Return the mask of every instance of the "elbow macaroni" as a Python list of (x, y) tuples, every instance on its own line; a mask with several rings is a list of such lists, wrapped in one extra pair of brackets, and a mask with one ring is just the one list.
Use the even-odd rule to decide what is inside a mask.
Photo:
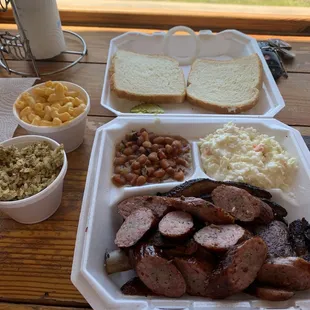
[(69, 122), (84, 112), (86, 107), (85, 103), (79, 96), (79, 92), (70, 90), (64, 85), (59, 82), (48, 81), (42, 86), (33, 89), (33, 95), (26, 92), (21, 95), (19, 100), (14, 104), (19, 115), (20, 119), (29, 124), (37, 126), (60, 126)]

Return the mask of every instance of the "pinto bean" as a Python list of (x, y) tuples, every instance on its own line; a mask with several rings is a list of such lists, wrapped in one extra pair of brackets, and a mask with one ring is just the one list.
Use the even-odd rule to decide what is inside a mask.
[(164, 169), (166, 170), (170, 165), (169, 164), (168, 160), (166, 159), (162, 159), (160, 162), (160, 166)]
[(118, 174), (114, 174), (116, 175), (113, 175), (112, 179), (113, 183), (117, 186), (121, 186), (126, 184), (126, 181), (124, 177)]
[(131, 166), (132, 169), (135, 170), (140, 169), (140, 167), (141, 167), (139, 162), (138, 161), (134, 161)]
[(126, 147), (123, 152), (123, 154), (128, 155), (126, 156), (131, 155), (133, 154), (133, 149), (130, 147)]
[(153, 152), (148, 155), (148, 159), (152, 162), (155, 162), (159, 160), (158, 156), (156, 152)]
[(144, 141), (142, 144), (143, 147), (147, 148), (151, 148), (152, 147), (152, 143), (149, 141)]
[(145, 164), (146, 160), (147, 162), (148, 157), (144, 154), (140, 155), (140, 156), (137, 160), (140, 164), (141, 165)]
[(164, 144), (165, 138), (160, 136), (155, 138), (154, 137), (153, 143), (156, 144)]
[(184, 179), (184, 173), (181, 171), (177, 171), (179, 172), (175, 172), (173, 178), (178, 181), (183, 181)]
[(158, 154), (157, 152), (159, 159), (166, 159), (167, 158), (166, 154), (162, 151), (160, 151), (162, 150), (158, 151)]
[(154, 172), (154, 176), (158, 178), (160, 178), (164, 177), (164, 176), (166, 173), (167, 172), (163, 169), (161, 168), (159, 169)]
[(172, 145), (171, 144), (173, 143), (174, 139), (170, 137), (165, 137), (165, 141), (164, 139), (165, 143), (166, 144)]
[(114, 158), (114, 164), (115, 166), (122, 165), (127, 161), (127, 156), (126, 156), (122, 155), (124, 156)]
[(187, 166), (187, 163), (185, 159), (181, 158), (177, 158), (176, 161), (176, 163), (185, 167)]
[(141, 186), (145, 184), (146, 182), (146, 178), (143, 176), (139, 176), (136, 181), (136, 185), (139, 186)]

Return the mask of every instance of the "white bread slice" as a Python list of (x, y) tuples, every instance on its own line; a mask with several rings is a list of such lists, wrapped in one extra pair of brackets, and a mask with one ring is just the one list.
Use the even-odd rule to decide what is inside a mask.
[(244, 57), (227, 61), (198, 59), (193, 64), (188, 79), (187, 98), (190, 103), (197, 105), (211, 111), (219, 113), (239, 113), (250, 109), (255, 106), (258, 100), (260, 90), (262, 86), (263, 72), (261, 61), (256, 53), (249, 56)]
[(184, 101), (186, 94), (186, 87), (184, 75), (182, 70), (179, 66), (179, 62), (172, 58), (164, 56), (157, 56), (139, 54), (122, 50), (118, 50), (112, 60), (112, 64), (110, 70), (110, 85), (111, 89), (118, 97), (127, 99), (133, 101), (138, 101), (148, 103), (180, 103)]

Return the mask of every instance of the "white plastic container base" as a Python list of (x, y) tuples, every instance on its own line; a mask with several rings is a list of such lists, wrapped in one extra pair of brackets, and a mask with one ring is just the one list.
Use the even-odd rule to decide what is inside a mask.
[[(214, 35), (210, 30), (201, 30), (197, 36), (190, 28), (179, 26), (174, 28), (170, 29), (168, 33), (162, 32), (156, 32), (151, 35), (137, 32), (128, 32), (111, 40), (101, 100), (101, 105), (115, 114), (119, 116), (133, 116), (134, 114), (130, 112), (131, 108), (140, 103), (118, 98), (110, 91), (109, 71), (113, 56), (118, 49), (126, 50), (138, 53), (154, 55), (168, 55), (178, 60), (183, 71), (186, 82), (191, 68), (191, 63), (197, 58), (217, 59), (224, 60), (243, 57), (253, 53), (257, 53), (261, 60), (263, 67), (263, 85), (257, 105), (250, 110), (237, 115), (240, 117), (257, 116), (255, 117), (274, 117), (278, 112), (284, 108), (285, 104), (268, 66), (255, 39), (240, 32), (235, 30), (226, 30)], [(193, 105), (186, 101), (180, 104), (164, 103), (160, 105), (168, 116), (176, 115), (185, 116), (202, 116), (213, 115), (224, 116)], [(178, 30), (186, 31), (191, 35), (172, 35)], [(150, 115), (148, 114), (138, 114), (141, 115)]]
[[(18, 222), (25, 224), (34, 224), (43, 221), (48, 218), (53, 214), (54, 214), (60, 205), (62, 197), (63, 183), (67, 170), (67, 160), (65, 152), (63, 166), (59, 174), (56, 178), (50, 185), (40, 192), (30, 197), (24, 199), (13, 201), (0, 201), (0, 210), (4, 212), (13, 219)], [(55, 141), (46, 137), (31, 135), (28, 136), (22, 136), (10, 139), (3, 142), (0, 145), (5, 146), (9, 146), (13, 145), (17, 147), (23, 147), (31, 143), (41, 141), (48, 141), (54, 149), (60, 145)]]
[(117, 188), (111, 181), (115, 142), (119, 142), (129, 131), (144, 128), (159, 134), (174, 135), (180, 135), (189, 140), (192, 148), (193, 162), (192, 174), (186, 180), (207, 176), (201, 168), (200, 156), (197, 141), (203, 137), (219, 128), (229, 121), (233, 121), (239, 126), (253, 127), (263, 133), (273, 136), (290, 154), (298, 159), (299, 169), (291, 189), (293, 196), (278, 190), (272, 190), (273, 200), (284, 206), (288, 211), (288, 222), (304, 217), (310, 221), (310, 212), (308, 194), (310, 187), (310, 154), (300, 133), (296, 130), (274, 119), (267, 118), (213, 117), (200, 117), (193, 120), (187, 117), (144, 117), (135, 116), (131, 117), (120, 117), (101, 127), (97, 130), (93, 146), (84, 195), (76, 243), (71, 280), (95, 310), (111, 309), (184, 309), (188, 310), (225, 309), (297, 309), (301, 310), (310, 309), (309, 291), (299, 292), (290, 300), (283, 302), (266, 302), (245, 294), (236, 295), (222, 301), (211, 300), (204, 298), (185, 295), (181, 298), (126, 296), (120, 292), (120, 287), (135, 274), (131, 271), (107, 276), (103, 264), (106, 251), (111, 251), (115, 249), (114, 239), (122, 221), (116, 210), (117, 203), (128, 197), (139, 195), (154, 195), (158, 192), (164, 192), (181, 183), (171, 182), (159, 184), (151, 184), (140, 187), (127, 187)]
[[(88, 93), (81, 87), (76, 84), (64, 81), (58, 81), (68, 87), (68, 89), (74, 91), (78, 91), (80, 94), (79, 98), (83, 99), (86, 104), (85, 111), (77, 117), (68, 123), (61, 126), (54, 127), (44, 126), (37, 126), (29, 124), (21, 120), (19, 117), (14, 104), (13, 109), (13, 113), (17, 121), (20, 126), (27, 130), (28, 134), (45, 136), (50, 138), (60, 143), (64, 144), (65, 151), (68, 153), (76, 149), (83, 143), (85, 130), (86, 126), (87, 115), (90, 109), (90, 99)], [(24, 92), (32, 93), (33, 89), (44, 85), (44, 83), (33, 86)], [(20, 97), (18, 97), (16, 101), (18, 101)]]

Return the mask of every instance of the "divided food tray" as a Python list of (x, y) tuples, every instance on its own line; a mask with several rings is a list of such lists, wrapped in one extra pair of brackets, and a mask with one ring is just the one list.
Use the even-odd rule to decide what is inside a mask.
[[(190, 28), (180, 26), (170, 29), (168, 33), (162, 32), (156, 32), (151, 35), (137, 32), (128, 32), (111, 40), (110, 45), (102, 95), (101, 100), (101, 105), (119, 116), (132, 116), (131, 109), (140, 102), (131, 102), (127, 100), (118, 98), (111, 92), (110, 87), (109, 71), (114, 53), (119, 49), (145, 54), (156, 55), (168, 55), (178, 60), (185, 76), (186, 82), (191, 68), (190, 64), (197, 58), (218, 59), (225, 60), (237, 58), (249, 55), (256, 52), (262, 61), (263, 69), (263, 85), (257, 105), (248, 111), (238, 115), (241, 117), (253, 116), (258, 117), (274, 117), (280, 110), (284, 108), (285, 104), (266, 62), (255, 39), (235, 30), (226, 30), (214, 35), (210, 30), (201, 30), (197, 36)], [(159, 104), (164, 110), (166, 115), (171, 116), (177, 114), (181, 116), (195, 116), (219, 115), (212, 112), (190, 104), (186, 101), (180, 104)], [(172, 35), (179, 30), (187, 31), (191, 35)], [(141, 115), (149, 115), (147, 114), (138, 114)]]
[(131, 117), (120, 117), (101, 127), (97, 130), (93, 146), (80, 218), (72, 272), (72, 281), (90, 304), (95, 310), (112, 309), (206, 309), (214, 308), (219, 309), (310, 309), (309, 292), (298, 292), (291, 300), (284, 302), (268, 302), (260, 300), (245, 294), (240, 294), (222, 301), (218, 301), (185, 295), (181, 298), (126, 296), (121, 293), (120, 286), (135, 274), (131, 271), (107, 276), (104, 267), (104, 259), (106, 251), (111, 251), (117, 248), (114, 244), (115, 235), (122, 222), (121, 217), (117, 214), (116, 207), (117, 203), (130, 196), (143, 195), (154, 195), (158, 192), (166, 191), (181, 183), (173, 181), (159, 184), (146, 185), (139, 187), (116, 187), (111, 181), (113, 170), (114, 146), (130, 131), (145, 128), (158, 134), (171, 135), (180, 135), (188, 140), (191, 144), (193, 160), (193, 168), (191, 173), (185, 180), (201, 177), (208, 177), (201, 168), (200, 156), (197, 142), (202, 138), (220, 128), (230, 120), (238, 126), (253, 127), (262, 133), (272, 136), (293, 156), (297, 158), (299, 166), (296, 178), (291, 188), (291, 194), (284, 193), (280, 190), (271, 190), (273, 200), (284, 206), (288, 211), (288, 222), (304, 217), (310, 219), (310, 212), (308, 196), (310, 185), (310, 155), (301, 135), (298, 131), (274, 119), (269, 118), (211, 117), (200, 117), (193, 120), (187, 117), (172, 116), (172, 117), (133, 116)]

